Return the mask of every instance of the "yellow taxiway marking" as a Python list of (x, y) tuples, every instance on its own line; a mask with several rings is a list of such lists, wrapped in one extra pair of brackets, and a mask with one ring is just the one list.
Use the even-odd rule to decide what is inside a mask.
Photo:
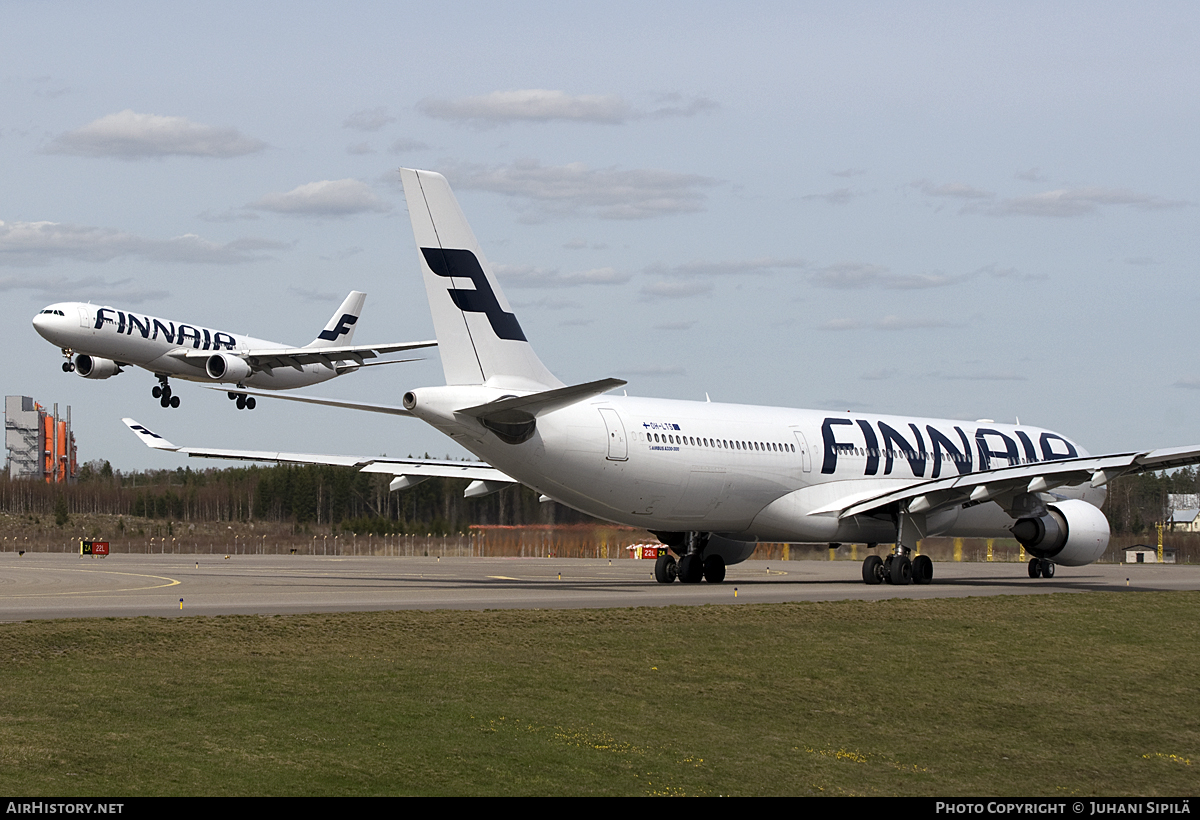
[(73, 595), (108, 594), (125, 592), (142, 591), (179, 585), (182, 581), (163, 576), (113, 571), (77, 569), (52, 569), (29, 567), (5, 567), (5, 569), (27, 569), (31, 571), (65, 572), (88, 573), (115, 575), (152, 579), (167, 582), (143, 586), (127, 588), (35, 593), (11, 595), (0, 595), (0, 599)]

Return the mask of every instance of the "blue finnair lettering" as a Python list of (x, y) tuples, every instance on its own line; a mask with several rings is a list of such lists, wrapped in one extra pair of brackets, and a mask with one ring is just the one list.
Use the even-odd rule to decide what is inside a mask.
[(452, 287), (447, 290), (457, 308), (465, 312), (485, 313), (496, 337), (507, 340), (527, 341), (514, 314), (504, 311), (476, 257), (471, 251), (462, 249), (421, 248), (422, 253), (432, 272), (439, 277), (470, 279), (474, 286), (474, 290), (465, 290)]
[[(991, 428), (978, 428), (971, 432), (955, 425), (950, 433), (927, 423), (923, 432), (915, 423), (907, 422), (908, 431), (898, 430), (884, 421), (841, 417), (824, 418), (821, 429), (823, 446), (822, 474), (834, 474), (838, 469), (839, 456), (862, 458), (864, 476), (879, 475), (881, 459), (883, 463), (883, 475), (892, 475), (896, 460), (905, 460), (913, 477), (924, 478), (928, 462), (932, 461), (931, 479), (943, 477), (943, 462), (948, 460), (960, 476), (974, 472), (976, 455), (980, 471), (1028, 463), (1078, 458), (1078, 450), (1070, 441), (1055, 433), (1039, 433), (1040, 458), (1029, 434), (1019, 429), (1010, 434)], [(854, 436), (855, 427), (860, 435)]]
[(352, 325), (356, 323), (358, 317), (348, 313), (343, 315), (332, 329), (324, 330), (319, 334), (318, 338), (327, 341), (334, 341), (339, 337), (348, 333)]
[[(93, 328), (98, 330), (115, 326), (116, 333), (131, 336), (135, 333), (143, 338), (158, 341), (161, 333), (162, 340), (170, 344), (189, 345), (195, 349), (232, 350), (237, 346), (236, 338), (230, 334), (205, 328), (183, 324), (177, 326), (172, 322), (148, 316), (140, 316), (101, 306), (97, 311)], [(355, 318), (346, 313), (339, 324), (339, 329), (349, 318), (349, 324), (353, 324)]]

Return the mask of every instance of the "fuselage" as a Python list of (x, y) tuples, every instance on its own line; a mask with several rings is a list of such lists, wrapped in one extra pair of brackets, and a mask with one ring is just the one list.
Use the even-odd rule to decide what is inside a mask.
[[(540, 415), (532, 438), (521, 444), (506, 444), (472, 418), (452, 410), (499, 398), (504, 392), (481, 386), (426, 388), (412, 392), (418, 398), (412, 411), (495, 467), (557, 501), (603, 519), (657, 531), (708, 531), (746, 540), (887, 542), (895, 538), (895, 520), (858, 516), (841, 519), (835, 512), (856, 497), (864, 498), (917, 482), (997, 468), (1088, 455), (1073, 441), (1052, 431), (1028, 426), (964, 421), (615, 396), (605, 396)], [(930, 518), (930, 534), (989, 537), (1006, 535), (1014, 520), (994, 503), (948, 510)], [(1087, 488), (1062, 493), (1100, 506), (1104, 490)]]
[[(186, 351), (236, 352), (249, 350), (288, 349), (287, 345), (229, 333), (193, 324), (181, 323), (111, 307), (74, 302), (50, 304), (33, 318), (33, 326), (43, 338), (66, 351), (110, 360), (122, 365), (135, 365), (156, 374), (192, 381), (214, 383), (206, 371), (204, 357), (185, 358), (176, 354)], [(323, 382), (338, 375), (338, 368), (319, 364), (304, 364), (300, 368), (288, 367), (251, 373), (240, 381), (244, 386), (265, 389), (289, 389)]]

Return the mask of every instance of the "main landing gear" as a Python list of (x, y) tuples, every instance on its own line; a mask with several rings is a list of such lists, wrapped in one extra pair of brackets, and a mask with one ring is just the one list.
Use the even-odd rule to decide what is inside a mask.
[(720, 555), (714, 554), (704, 556), (703, 551), (708, 539), (708, 533), (689, 532), (687, 533), (673, 533), (668, 535), (681, 537), (669, 539), (678, 543), (668, 543), (669, 549), (681, 555), (678, 561), (666, 549), (661, 553), (655, 563), (655, 579), (660, 583), (671, 583), (677, 579), (683, 583), (699, 583), (702, 579), (713, 584), (723, 582), (726, 574), (726, 563)]
[(172, 390), (169, 384), (167, 375), (159, 375), (158, 377), (160, 384), (155, 386), (152, 390), (152, 396), (160, 401), (160, 405), (164, 408), (178, 408), (180, 405), (180, 399), (172, 394)]
[(1029, 577), (1034, 578), (1042, 577), (1048, 579), (1053, 577), (1055, 573), (1055, 564), (1047, 559), (1042, 559), (1034, 558), (1029, 561), (1028, 567)]
[(925, 521), (923, 515), (901, 511), (898, 517), (897, 541), (893, 553), (883, 558), (877, 555), (870, 555), (863, 561), (862, 576), (865, 583), (875, 585), (886, 582), (895, 585), (930, 584), (933, 577), (933, 565), (931, 559), (924, 555), (913, 555), (918, 541), (925, 531)]
[[(256, 402), (255, 397), (231, 391), (227, 393), (228, 398), (235, 401), (237, 409), (241, 410), (245, 409), (252, 410), (256, 407)], [(240, 384), (237, 387), (242, 388)]]

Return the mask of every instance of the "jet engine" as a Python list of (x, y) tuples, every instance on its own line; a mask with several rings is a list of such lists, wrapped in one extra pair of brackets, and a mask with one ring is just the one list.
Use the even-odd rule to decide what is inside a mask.
[(1107, 519), (1098, 508), (1084, 501), (1071, 499), (1048, 505), (1046, 514), (1040, 517), (1027, 517), (1018, 520), (1011, 529), (1013, 536), (1030, 554), (1067, 566), (1082, 566), (1097, 560), (1104, 552), (1109, 541), (1110, 529)]
[(208, 376), (215, 381), (240, 382), (253, 373), (250, 365), (242, 358), (224, 353), (215, 353), (206, 360), (206, 371)]
[(90, 379), (106, 379), (121, 372), (120, 367), (116, 362), (110, 359), (97, 357), (86, 354), (80, 354), (74, 359), (75, 369), (80, 376)]

